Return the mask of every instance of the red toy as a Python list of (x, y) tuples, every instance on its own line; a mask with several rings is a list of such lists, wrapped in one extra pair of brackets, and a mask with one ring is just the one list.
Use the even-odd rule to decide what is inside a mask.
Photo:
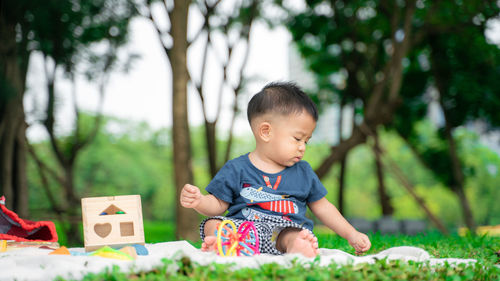
[(19, 216), (5, 207), (5, 195), (0, 198), (0, 240), (14, 240), (20, 242), (57, 242), (58, 238), (54, 223), (50, 221), (40, 221), (36, 222), (19, 218)]

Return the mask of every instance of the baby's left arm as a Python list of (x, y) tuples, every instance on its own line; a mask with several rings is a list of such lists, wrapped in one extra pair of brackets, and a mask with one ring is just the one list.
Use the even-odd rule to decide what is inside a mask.
[(362, 253), (366, 251), (371, 247), (371, 243), (368, 237), (364, 234), (357, 231), (342, 215), (335, 206), (328, 201), (324, 196), (323, 198), (316, 201), (308, 204), (309, 207), (315, 216), (325, 225), (344, 238), (347, 239), (350, 245), (353, 246), (357, 254)]

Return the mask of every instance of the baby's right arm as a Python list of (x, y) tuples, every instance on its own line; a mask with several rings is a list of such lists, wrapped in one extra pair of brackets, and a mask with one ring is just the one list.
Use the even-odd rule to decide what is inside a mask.
[(186, 184), (183, 188), (181, 192), (180, 199), (181, 205), (186, 208), (193, 208), (199, 213), (206, 216), (213, 216), (222, 215), (227, 209), (230, 204), (210, 194), (202, 195), (198, 187), (194, 186), (195, 185)]

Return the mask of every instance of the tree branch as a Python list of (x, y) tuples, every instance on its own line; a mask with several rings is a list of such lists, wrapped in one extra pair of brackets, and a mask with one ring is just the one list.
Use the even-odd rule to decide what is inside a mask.
[[(363, 131), (365, 126), (368, 128), (375, 128), (379, 125), (390, 121), (400, 101), (399, 91), (400, 91), (402, 79), (402, 60), (407, 53), (411, 36), (411, 23), (415, 10), (415, 0), (408, 2), (406, 6), (404, 28), (404, 36), (403, 40), (400, 44), (396, 44), (395, 33), (397, 29), (393, 31), (393, 42), (394, 50), (390, 59), (384, 67), (384, 78), (375, 85), (370, 98), (365, 105), (365, 113), (363, 123), (354, 127), (351, 137), (344, 141), (340, 142), (337, 146), (331, 147), (331, 154), (323, 160), (316, 172), (320, 178), (325, 175), (333, 164), (338, 161), (353, 147), (366, 141), (366, 136)], [(385, 90), (390, 80), (388, 100), (384, 103), (383, 101)], [(398, 17), (396, 14), (392, 17)]]
[(27, 146), (28, 150), (31, 156), (34, 160), (37, 166), (38, 171), (41, 179), (43, 189), (44, 189), (52, 210), (58, 214), (64, 213), (64, 209), (59, 205), (55, 197), (50, 189), (48, 179), (46, 173), (47, 173), (55, 179), (59, 184), (64, 185), (64, 179), (59, 176), (56, 172), (45, 164), (38, 156), (35, 151), (33, 146), (27, 142), (26, 138)]
[(243, 77), (243, 73), (248, 61), (250, 50), (250, 33), (253, 23), (253, 16), (247, 29), (244, 30), (243, 33), (245, 36), (244, 42), (246, 43), (246, 47), (244, 55), (242, 64), (239, 70), (239, 78), (237, 84), (233, 88), (234, 97), (233, 108), (233, 114), (229, 130), (229, 134), (227, 143), (226, 148), (224, 160), (226, 163), (229, 159), (232, 145), (233, 138), (234, 128), (236, 117), (239, 111), (238, 103), (237, 99), (243, 86), (244, 81)]
[[(434, 224), (442, 233), (447, 235), (449, 233), (439, 218), (435, 216), (432, 212), (427, 206), (424, 199), (417, 194), (414, 187), (402, 171), (397, 164), (388, 154), (385, 148), (380, 143), (375, 140), (373, 145), (373, 149), (376, 154), (386, 162), (383, 166), (389, 169), (393, 174), (400, 182), (407, 191), (415, 200), (427, 215)], [(374, 139), (376, 138), (376, 131), (371, 129), (367, 126), (363, 126), (362, 128), (366, 136), (369, 136)]]
[(414, 187), (407, 178), (396, 163), (396, 162), (391, 159), (388, 155), (383, 148), (379, 147), (380, 150), (376, 150), (376, 152), (383, 156), (387, 163), (383, 166), (387, 166), (392, 173), (400, 182), (405, 188), (408, 192), (415, 200), (417, 202), (433, 223), (443, 234), (448, 235), (449, 233), (444, 225), (439, 218), (435, 216), (432, 212), (427, 206), (424, 199), (417, 194)]
[(57, 65), (55, 61), (52, 70), (49, 70), (48, 64), (47, 57), (48, 56), (44, 55), (44, 67), (46, 78), (46, 83), (48, 95), (46, 111), (46, 115), (45, 119), (43, 123), (49, 135), (51, 145), (56, 156), (60, 163), (64, 164), (67, 163), (67, 159), (60, 149), (59, 145), (55, 136), (54, 126), (55, 120), (55, 76)]
[[(158, 23), (155, 19), (152, 13), (152, 8), (151, 4), (153, 3), (148, 3), (147, 6), (148, 12), (146, 16), (151, 22), (156, 31), (159, 40), (162, 47), (167, 55), (167, 57), (170, 57), (169, 52), (169, 51), (171, 47), (167, 46), (164, 41), (163, 36), (170, 36), (169, 32), (167, 31), (162, 31), (162, 30)], [(167, 3), (163, 1), (165, 11), (170, 22), (171, 15), (171, 13), (172, 12), (168, 11)]]
[(77, 146), (79, 145), (80, 139), (80, 128), (81, 130), (80, 121), (80, 111), (77, 104), (77, 96), (76, 83), (75, 78), (73, 73), (71, 73), (72, 91), (71, 91), (73, 98), (73, 103), (75, 118), (75, 129), (73, 135), (74, 140), (74, 144), (71, 148), (71, 153), (70, 158), (72, 159), (71, 162), (73, 162), (74, 156), (77, 152), (78, 151)]

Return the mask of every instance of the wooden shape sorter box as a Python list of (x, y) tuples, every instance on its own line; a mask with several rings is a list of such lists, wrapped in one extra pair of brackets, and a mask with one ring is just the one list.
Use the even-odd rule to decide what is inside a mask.
[(82, 213), (85, 249), (87, 252), (96, 250), (104, 246), (118, 247), (133, 244), (144, 244), (144, 234), (142, 214), (141, 199), (139, 195), (127, 195), (125, 196), (91, 197), (82, 199)]

